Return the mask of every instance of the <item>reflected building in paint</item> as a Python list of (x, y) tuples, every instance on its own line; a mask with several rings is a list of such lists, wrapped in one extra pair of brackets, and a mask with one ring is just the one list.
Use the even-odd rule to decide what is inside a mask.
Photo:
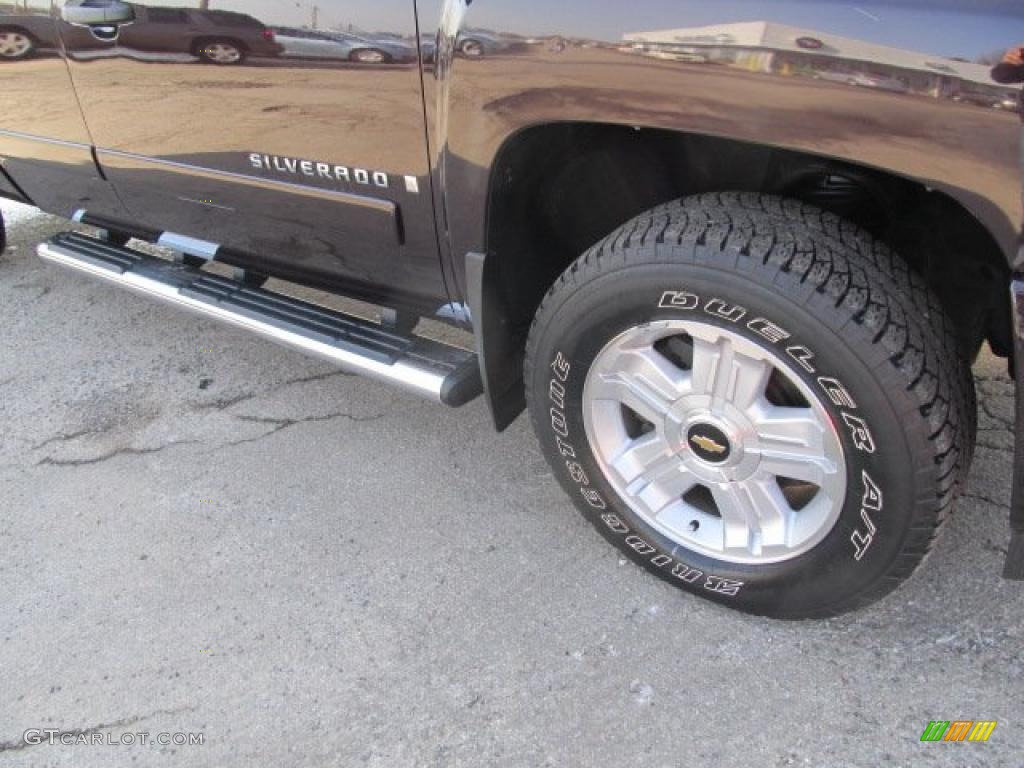
[(990, 108), (1016, 110), (1016, 93), (991, 79), (991, 66), (912, 51), (767, 21), (755, 21), (700, 27), (672, 29), (626, 34), (623, 50), (648, 57), (683, 62), (725, 65), (754, 72), (803, 77), (886, 91), (949, 99)]

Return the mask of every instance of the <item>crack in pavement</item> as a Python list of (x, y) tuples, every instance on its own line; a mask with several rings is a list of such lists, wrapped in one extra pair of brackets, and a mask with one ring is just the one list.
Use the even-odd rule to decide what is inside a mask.
[(1007, 508), (1009, 507), (1008, 503), (991, 498), (979, 493), (971, 492), (964, 492), (960, 494), (960, 499), (972, 499), (981, 501), (998, 507)]
[[(146, 715), (137, 715), (112, 721), (108, 723), (102, 723), (82, 728), (75, 728), (63, 730), (53, 730), (52, 738), (58, 740), (66, 736), (76, 737), (98, 732), (102, 730), (129, 726), (150, 719), (159, 715), (172, 715), (196, 711), (197, 707), (192, 706), (173, 709), (156, 710)], [(49, 738), (43, 738), (37, 743), (31, 743), (26, 741), (23, 735), (20, 739), (12, 741), (0, 741), (0, 752), (9, 751), (17, 751), (49, 742)], [(44, 733), (49, 734), (52, 729), (41, 729)]]
[[(271, 395), (289, 386), (324, 380), (336, 377), (351, 377), (357, 375), (346, 371), (336, 370), (288, 380), (262, 392), (248, 393), (224, 400), (194, 406), (192, 410), (199, 411), (211, 410), (223, 411), (233, 406), (262, 396)], [(179, 445), (199, 444), (204, 441), (192, 440), (172, 442), (152, 448), (119, 448), (94, 457), (83, 459), (57, 459), (49, 456), (36, 462), (36, 466), (79, 466), (95, 464), (123, 455), (143, 455), (155, 453)], [(268, 419), (262, 420), (256, 417), (231, 416), (240, 420), (273, 424), (275, 428), (258, 437), (223, 444), (219, 447), (229, 447), (262, 438), (294, 425), (308, 421), (321, 421), (345, 416), (354, 421), (369, 420), (338, 412), (327, 417), (312, 417), (304, 419)], [(32, 450), (39, 450), (55, 443), (62, 443), (90, 435), (100, 435), (108, 433), (110, 429), (84, 429), (69, 433), (63, 433), (50, 437), (31, 447)]]
[(157, 453), (170, 448), (183, 445), (194, 445), (202, 443), (196, 440), (185, 440), (183, 441), (174, 441), (151, 448), (141, 448), (125, 447), (114, 449), (98, 456), (85, 459), (56, 459), (52, 457), (47, 457), (37, 462), (34, 466), (43, 466), (47, 465), (60, 467), (71, 466), (75, 467), (96, 464), (124, 455), (145, 455)]
[(105, 434), (111, 430), (105, 429), (100, 430), (94, 429), (84, 429), (71, 433), (62, 433), (49, 438), (38, 444), (31, 447), (31, 450), (39, 450), (55, 442), (64, 442), (88, 435), (99, 434)]
[(36, 301), (48, 295), (54, 287), (50, 285), (43, 285), (41, 286), (36, 283), (20, 283), (10, 286), (14, 289), (26, 292), (31, 289), (39, 291), (37, 295), (29, 299), (30, 303)]
[(975, 444), (977, 448), (982, 448), (1003, 453), (1012, 453), (1013, 450), (1012, 446), (1004, 446), (978, 439)]
[(355, 422), (369, 422), (378, 420), (386, 416), (387, 412), (362, 417), (343, 412), (337, 412), (320, 416), (313, 416), (294, 419), (290, 418), (281, 418), (235, 415), (236, 419), (251, 423), (272, 425), (271, 429), (258, 436), (225, 443), (220, 447), (232, 447), (262, 440), (288, 428), (298, 425), (309, 423), (324, 422), (342, 418)]
[(336, 377), (353, 377), (358, 375), (341, 369), (285, 381), (264, 391), (248, 393), (208, 403), (202, 403), (193, 407), (197, 411), (211, 410), (222, 411), (240, 403), (260, 397), (272, 395), (287, 387), (299, 384), (325, 380)]

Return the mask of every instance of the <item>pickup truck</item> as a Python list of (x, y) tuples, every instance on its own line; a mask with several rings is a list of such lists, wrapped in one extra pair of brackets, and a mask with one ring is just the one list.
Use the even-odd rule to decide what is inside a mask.
[[(317, 1), (221, 0), (158, 4), (97, 0), (56, 0), (34, 10), (19, 1), (0, 24), (0, 103), (0, 194), (87, 225), (40, 243), (37, 254), (48, 262), (227, 323), (451, 407), (483, 396), (499, 431), (527, 410), (544, 455), (576, 508), (627, 558), (678, 588), (746, 612), (780, 618), (826, 617), (869, 604), (905, 581), (926, 556), (964, 484), (978, 431), (971, 362), (986, 344), (1018, 374), (1024, 365), (1020, 116), (986, 104), (1014, 103), (1024, 76), (1024, 6), (1015, 0), (900, 0), (889, 2), (642, 0), (636, 2), (456, 0)], [(179, 26), (161, 42), (140, 25), (213, 13), (271, 44), (274, 30), (371, 31), (372, 38), (408, 41), (414, 56), (373, 68), (334, 58), (307, 59), (194, 45)], [(1017, 469), (1004, 577), (1024, 578), (1024, 473)], [(375, 305), (378, 320), (296, 298), (289, 284)], [(461, 328), (470, 341), (460, 346), (431, 335), (426, 317)], [(480, 52), (464, 45), (481, 28), (489, 31)]]

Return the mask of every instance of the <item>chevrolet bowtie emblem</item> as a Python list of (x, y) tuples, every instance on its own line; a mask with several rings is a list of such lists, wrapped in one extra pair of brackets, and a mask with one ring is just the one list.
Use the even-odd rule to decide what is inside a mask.
[(700, 448), (706, 451), (717, 454), (721, 454), (726, 451), (726, 447), (718, 443), (712, 439), (703, 435), (692, 435), (689, 440)]

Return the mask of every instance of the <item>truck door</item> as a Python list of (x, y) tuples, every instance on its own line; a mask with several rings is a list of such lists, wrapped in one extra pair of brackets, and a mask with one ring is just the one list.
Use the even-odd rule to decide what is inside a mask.
[[(373, 4), (330, 0), (173, 0), (129, 4), (113, 0), (65, 0), (60, 24), (75, 87), (101, 165), (138, 224), (220, 244), (218, 258), (262, 269), (293, 280), (346, 291), (383, 304), (415, 304), (433, 308), (447, 300), (438, 253), (430, 186), (413, 0), (376, 0)], [(339, 40), (354, 33), (361, 46), (342, 55), (310, 58), (292, 32), (306, 28)]]

